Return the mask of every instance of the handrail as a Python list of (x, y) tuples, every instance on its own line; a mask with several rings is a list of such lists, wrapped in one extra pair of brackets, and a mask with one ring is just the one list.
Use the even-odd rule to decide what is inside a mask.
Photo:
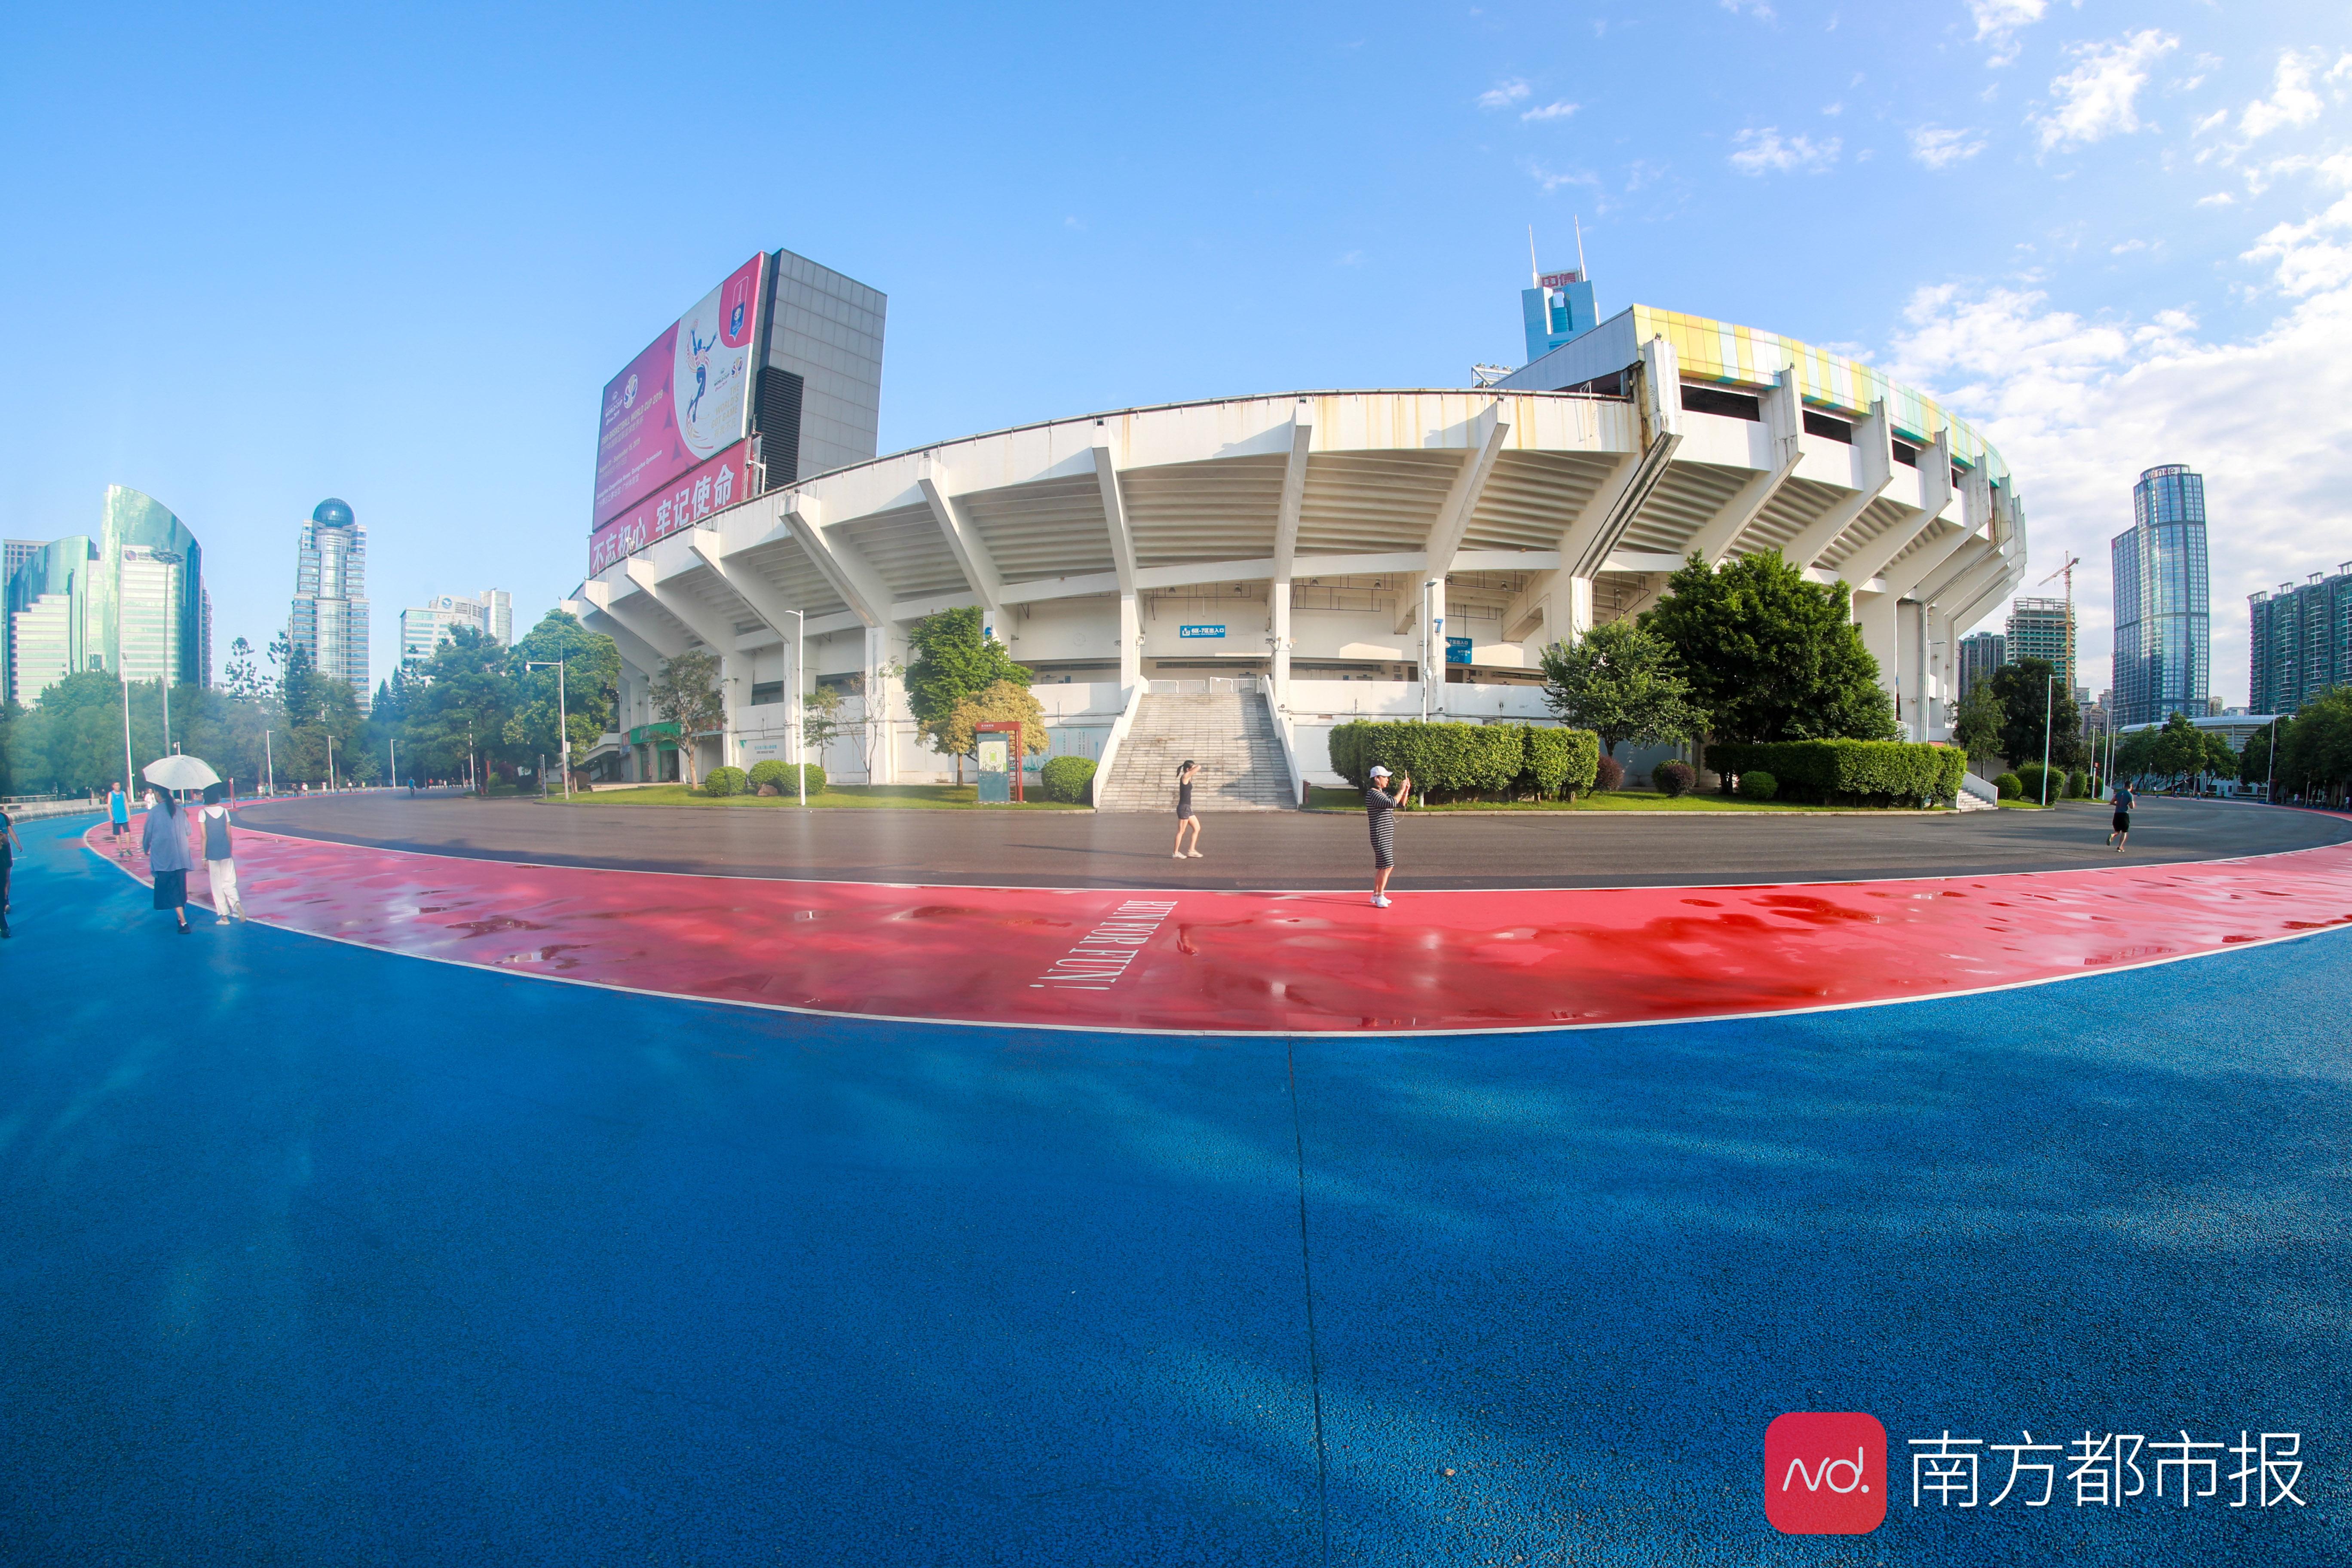
[(1265, 702), (1268, 717), (1280, 744), (1290, 782), (1292, 800), (1303, 807), (1307, 800), (1305, 777), (1297, 754), (1286, 712), (1276, 704), (1274, 682), (1270, 675), (1260, 674), (1257, 678), (1259, 694)]
[(1129, 731), (1151, 683), (1139, 679), (1129, 689), (1126, 706), (1111, 728), (1099, 754), (1091, 795), (1098, 803), (1105, 789), (1120, 745)]

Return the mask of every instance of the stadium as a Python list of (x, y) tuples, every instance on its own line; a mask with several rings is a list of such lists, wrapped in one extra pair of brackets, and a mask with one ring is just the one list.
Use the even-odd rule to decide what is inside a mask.
[(662, 661), (699, 645), (722, 657), (727, 724), (696, 742), (701, 767), (793, 756), (791, 689), (835, 688), (865, 727), (819, 759), (835, 777), (886, 783), (937, 780), (948, 761), (921, 748), (895, 679), (911, 623), (940, 609), (971, 605), (1037, 679), (1055, 751), (1099, 757), (1101, 805), (1158, 803), (1157, 738), (1225, 748), (1207, 760), (1224, 806), (1295, 803), (1303, 781), (1335, 782), (1322, 739), (1333, 721), (1366, 714), (1540, 720), (1540, 650), (1652, 605), (1678, 565), (1777, 549), (1820, 582), (1843, 580), (1908, 737), (1948, 739), (1959, 635), (2006, 598), (2027, 569), (2024, 517), (2006, 467), (1971, 426), (1873, 367), (1772, 333), (1636, 305), (1577, 334), (1486, 387), (1288, 393), (1124, 409), (971, 436), (795, 478), (598, 563), (569, 605), (622, 649), (624, 718), (602, 761), (614, 776), (649, 779), (672, 769), (646, 691)]

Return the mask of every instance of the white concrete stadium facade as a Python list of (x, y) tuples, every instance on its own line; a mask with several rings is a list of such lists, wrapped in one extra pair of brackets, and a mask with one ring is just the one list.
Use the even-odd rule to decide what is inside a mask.
[[(971, 605), (1037, 678), (1062, 750), (1097, 751), (1154, 684), (1230, 678), (1265, 691), (1303, 774), (1328, 771), (1317, 731), (1348, 712), (1420, 712), (1420, 669), (1446, 668), (1429, 630), (1470, 638), (1470, 663), (1431, 689), (1431, 708), (1454, 717), (1543, 718), (1535, 675), (1544, 646), (1650, 606), (1681, 563), (1779, 548), (1817, 581), (1851, 583), (1857, 619), (1912, 737), (1946, 739), (1959, 635), (2005, 598), (2026, 571), (2024, 517), (1998, 459), (1958, 422), (1905, 442), (1881, 403), (1828, 427), (1787, 371), (1754, 392), (1752, 417), (1687, 407), (1672, 341), (1640, 342), (1612, 394), (1493, 389), (1318, 392), (1137, 408), (979, 435), (819, 474), (684, 527), (583, 582), (570, 606), (622, 648), (625, 726), (649, 722), (646, 685), (663, 660), (698, 644), (722, 658), (729, 722), (699, 752), (703, 766), (792, 755), (789, 691), (829, 683), (881, 697), (866, 739), (823, 759), (836, 775), (887, 783), (943, 776), (948, 762), (918, 748), (896, 679), (911, 622), (943, 608)], [(806, 669), (790, 668), (803, 635)]]

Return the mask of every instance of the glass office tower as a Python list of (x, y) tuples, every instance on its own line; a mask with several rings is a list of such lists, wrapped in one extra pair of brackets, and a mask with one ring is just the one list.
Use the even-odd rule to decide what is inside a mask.
[(288, 627), (289, 642), (306, 650), (315, 669), (351, 683), (363, 712), (373, 698), (368, 677), (368, 603), (365, 594), (365, 536), (348, 504), (331, 497), (319, 504), (301, 530), (298, 552), (298, 581)]
[(2180, 464), (2144, 471), (2134, 489), (2134, 526), (2112, 540), (2115, 721), (2120, 726), (2161, 722), (2175, 711), (2197, 718), (2206, 714), (2210, 694), (2210, 624), (2205, 500), (2201, 477)]
[(186, 526), (165, 507), (135, 489), (109, 487), (98, 534), (57, 540), (26, 555), (5, 586), (5, 693), (26, 705), (69, 672), (100, 671), (134, 681), (208, 684), (201, 549)]

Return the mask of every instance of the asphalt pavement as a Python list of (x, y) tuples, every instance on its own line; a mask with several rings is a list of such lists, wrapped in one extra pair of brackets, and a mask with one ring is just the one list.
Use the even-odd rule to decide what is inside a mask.
[[(1172, 816), (1107, 813), (580, 805), (374, 792), (261, 802), (239, 813), (247, 826), (333, 841), (519, 862), (785, 879), (979, 886), (1323, 889), (1361, 887), (1369, 879), (1368, 833), (1359, 815), (1318, 812), (1230, 813), (1205, 817), (1199, 860), (1171, 858)], [(2093, 868), (2119, 863), (2105, 844), (2110, 815), (2104, 804), (2076, 803), (2049, 810), (1931, 814), (1668, 813), (1427, 813), (1400, 824), (1398, 889), (1712, 885)], [(2256, 805), (2142, 797), (2126, 858), (2135, 864), (2210, 859), (2302, 848), (2352, 838), (2352, 818)]]

